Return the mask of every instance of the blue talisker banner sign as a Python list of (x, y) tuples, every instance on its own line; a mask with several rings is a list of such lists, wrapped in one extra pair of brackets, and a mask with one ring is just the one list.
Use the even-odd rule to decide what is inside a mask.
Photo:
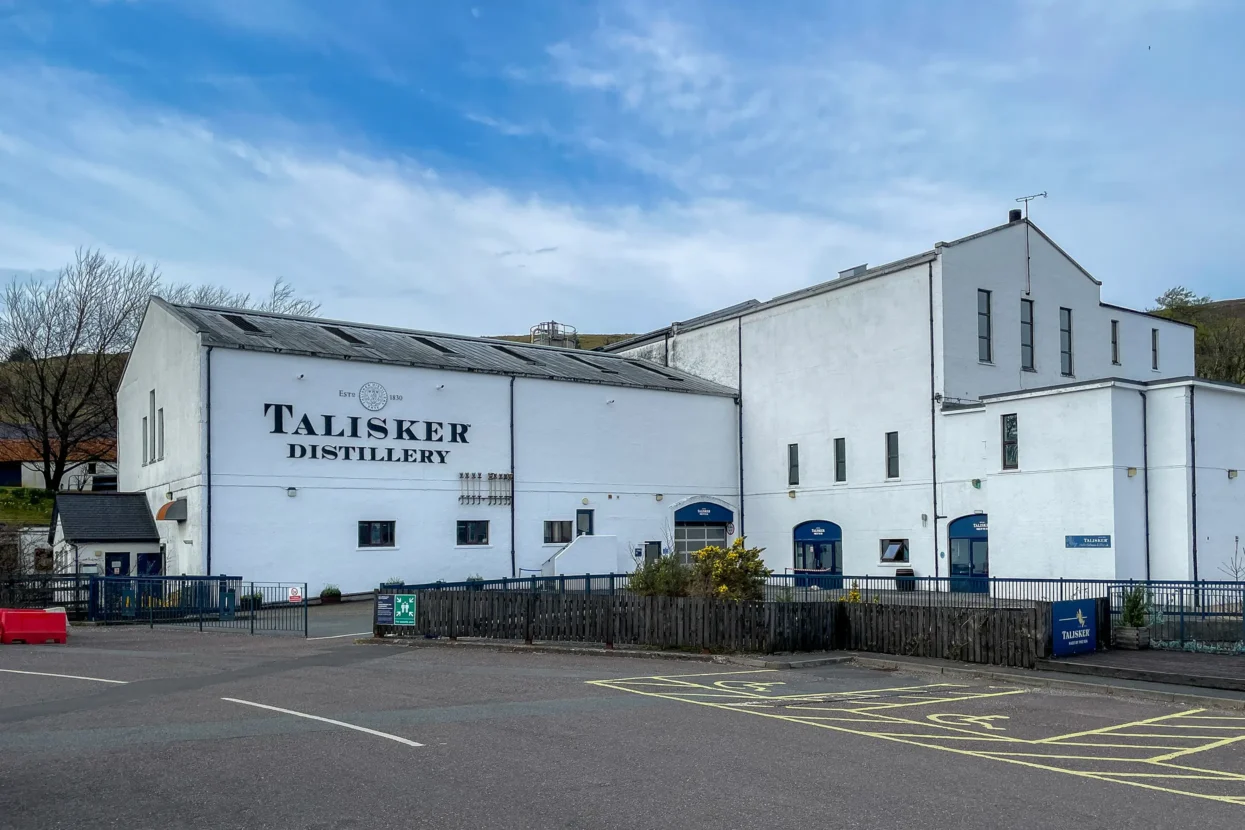
[(1095, 651), (1097, 642), (1096, 624), (1097, 620), (1096, 600), (1091, 599), (1083, 600), (1052, 602), (1053, 634), (1053, 652), (1055, 656), (1064, 656)]
[(1065, 548), (1111, 548), (1111, 535), (1067, 535), (1065, 538)]

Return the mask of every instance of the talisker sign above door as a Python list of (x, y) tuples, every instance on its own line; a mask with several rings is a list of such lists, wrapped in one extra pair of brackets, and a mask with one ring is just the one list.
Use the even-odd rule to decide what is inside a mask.
[[(289, 403), (264, 403), (263, 411), (270, 433), (298, 437), (287, 443), (287, 459), (438, 464), (447, 464), (451, 451), (445, 444), (468, 444), (469, 424), (414, 419), (302, 413)], [(359, 397), (365, 408), (375, 411), (376, 390), (380, 384), (369, 383), (363, 387), (373, 394)], [(389, 441), (402, 443), (396, 446), (378, 444)]]

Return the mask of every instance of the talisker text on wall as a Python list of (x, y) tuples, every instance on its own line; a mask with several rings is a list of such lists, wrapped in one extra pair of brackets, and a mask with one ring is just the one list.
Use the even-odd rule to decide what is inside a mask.
[[(470, 424), (396, 418), (300, 414), (297, 418), (293, 404), (264, 403), (264, 414), (270, 425), (270, 433), (296, 436), (374, 440), (389, 440), (431, 443), (467, 444)], [(447, 464), (450, 449), (419, 448), (309, 442), (291, 442), (287, 444), (288, 458), (299, 459), (438, 464)]]

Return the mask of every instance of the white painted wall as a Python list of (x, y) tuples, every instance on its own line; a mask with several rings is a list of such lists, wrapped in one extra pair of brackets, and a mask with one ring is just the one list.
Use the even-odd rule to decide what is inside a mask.
[[(1245, 477), (1239, 474), (1245, 470), (1245, 390), (1215, 386), (1210, 384), (1197, 384), (1195, 393), (1197, 478), (1197, 535), (1198, 575), (1201, 580), (1231, 580), (1229, 563), (1235, 553), (1245, 545)], [(1232, 480), (1228, 477), (1228, 470), (1238, 470), (1238, 477)]]
[[(205, 351), (200, 345), (198, 335), (156, 302), (148, 307), (118, 391), (118, 489), (127, 492), (146, 492), (154, 514), (169, 498), (187, 498), (189, 522), (156, 522), (166, 547), (165, 572), (172, 575), (205, 573), (205, 539), (201, 536), (206, 508), (203, 489), (205, 404), (203, 392)], [(149, 393), (155, 389), (157, 408), (164, 408), (165, 432), (164, 458), (153, 462), (143, 458), (142, 419), (149, 416)]]
[(635, 569), (636, 560), (616, 536), (584, 535), (578, 537), (543, 563), (540, 574), (546, 576), (621, 573), (628, 573)]

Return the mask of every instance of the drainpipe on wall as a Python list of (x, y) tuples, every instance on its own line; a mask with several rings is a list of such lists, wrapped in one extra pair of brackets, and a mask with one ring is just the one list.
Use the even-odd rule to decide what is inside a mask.
[(928, 264), (929, 345), (930, 349), (930, 380), (931, 470), (932, 504), (933, 504), (932, 521), (934, 546), (933, 551), (936, 578), (940, 575), (939, 557), (938, 508), (938, 484), (936, 446), (936, 413), (935, 350), (933, 266), (932, 259)]
[(510, 376), (509, 401), (510, 415), (509, 419), (510, 441), (510, 477), (511, 493), (510, 516), (510, 551), (512, 578), (517, 578), (517, 567), (515, 534), (516, 522), (515, 505), (517, 488), (515, 477), (515, 429), (514, 406), (514, 396), (515, 376)]
[(745, 515), (744, 500), (744, 442), (743, 437), (742, 352), (742, 316), (737, 319), (737, 372), (738, 394), (736, 398), (738, 422), (738, 455), (739, 477), (739, 537), (744, 539), (745, 535), (744, 519)]
[(1197, 510), (1197, 465), (1196, 442), (1195, 392), (1196, 388), (1191, 382), (1189, 398), (1191, 467), (1192, 558), (1193, 572), (1193, 581), (1199, 581), (1198, 551)]
[(206, 514), (204, 531), (205, 539), (206, 575), (212, 575), (212, 478), (211, 455), (211, 364), (212, 346), (206, 346), (205, 386), (205, 417), (206, 421), (205, 430), (205, 496)]
[(1139, 390), (1142, 404), (1143, 450), (1143, 476), (1144, 500), (1143, 507), (1145, 542), (1145, 573), (1147, 582), (1151, 579), (1151, 558), (1149, 496), (1148, 481), (1148, 415), (1147, 396), (1145, 390)]

